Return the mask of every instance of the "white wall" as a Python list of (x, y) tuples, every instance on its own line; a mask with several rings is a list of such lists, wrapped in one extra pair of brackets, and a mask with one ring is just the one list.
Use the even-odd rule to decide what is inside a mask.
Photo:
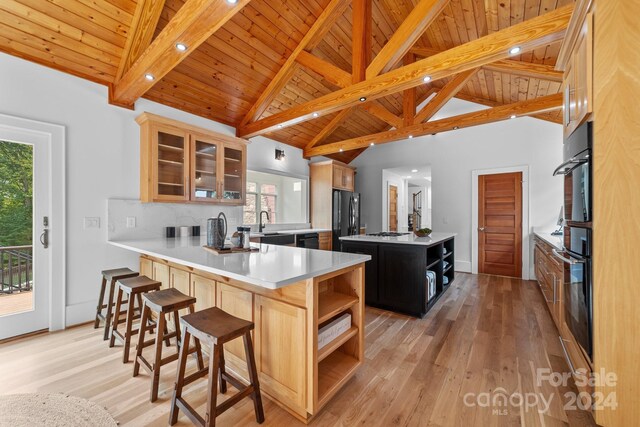
[[(66, 285), (67, 325), (90, 320), (96, 303), (101, 269), (124, 266), (138, 269), (137, 255), (106, 244), (106, 201), (110, 198), (139, 199), (139, 128), (134, 120), (143, 110), (200, 126), (233, 136), (234, 128), (146, 100), (137, 101), (136, 112), (109, 105), (107, 88), (21, 59), (0, 53), (0, 113), (66, 126), (67, 202), (67, 281)], [(284, 145), (264, 138), (255, 138), (248, 148), (248, 168), (255, 170), (275, 170), (308, 176), (307, 161), (302, 158), (300, 150), (286, 145), (286, 161), (275, 161), (274, 149)], [(101, 229), (83, 229), (83, 217), (101, 217)], [(212, 205), (211, 210), (215, 215), (219, 209)]]
[[(531, 118), (519, 118), (512, 120), (412, 139), (376, 146), (368, 149), (351, 164), (359, 169), (356, 178), (356, 190), (362, 194), (362, 220), (371, 231), (381, 229), (385, 223), (382, 210), (383, 200), (380, 184), (383, 179), (383, 169), (404, 166), (415, 163), (416, 159), (432, 165), (432, 228), (436, 231), (457, 232), (456, 251), (457, 267), (463, 270), (470, 270), (471, 251), (471, 175), (473, 170), (525, 165), (529, 165), (530, 177), (530, 228), (552, 229), (555, 225), (559, 209), (562, 204), (563, 178), (551, 176), (554, 170), (562, 161), (562, 128), (558, 125)], [(434, 119), (482, 109), (485, 107), (453, 98)]]

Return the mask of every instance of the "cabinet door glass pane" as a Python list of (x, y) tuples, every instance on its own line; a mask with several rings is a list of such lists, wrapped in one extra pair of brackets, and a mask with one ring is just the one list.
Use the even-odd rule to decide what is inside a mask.
[(170, 196), (185, 196), (185, 190), (185, 139), (183, 136), (175, 135), (159, 131), (158, 134), (158, 194)]
[(195, 182), (194, 189), (196, 198), (214, 199), (217, 198), (217, 178), (216, 169), (218, 148), (216, 144), (208, 143), (203, 141), (195, 140)]
[(242, 169), (243, 161), (242, 157), (243, 155), (242, 150), (226, 147), (224, 149), (224, 188), (223, 199), (238, 200), (242, 198)]

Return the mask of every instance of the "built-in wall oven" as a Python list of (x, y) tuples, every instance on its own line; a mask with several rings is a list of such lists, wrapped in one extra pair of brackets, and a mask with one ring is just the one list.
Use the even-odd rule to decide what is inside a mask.
[(564, 313), (565, 321), (576, 341), (588, 356), (592, 357), (592, 295), (592, 177), (591, 158), (592, 136), (591, 122), (586, 122), (574, 131), (564, 144), (564, 162), (555, 170), (554, 175), (564, 175), (564, 250), (560, 251), (554, 250), (554, 255), (564, 262)]

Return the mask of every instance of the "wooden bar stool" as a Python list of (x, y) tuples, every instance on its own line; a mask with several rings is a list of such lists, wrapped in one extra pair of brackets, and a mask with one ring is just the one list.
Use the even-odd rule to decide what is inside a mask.
[[(177, 378), (171, 404), (170, 425), (174, 425), (178, 421), (179, 410), (182, 409), (190, 420), (198, 426), (215, 426), (215, 418), (244, 398), (250, 396), (254, 403), (254, 408), (257, 422), (261, 424), (264, 420), (264, 415), (257, 372), (250, 331), (254, 329), (254, 323), (234, 317), (218, 308), (211, 308), (183, 316), (181, 320), (184, 327), (183, 341), (178, 364)], [(250, 383), (247, 387), (239, 380), (225, 371), (223, 344), (241, 336), (243, 337)], [(202, 418), (182, 397), (183, 387), (208, 374), (208, 393), (206, 417)], [(192, 334), (197, 344), (200, 340), (210, 347), (209, 367), (201, 369), (197, 372), (185, 377), (185, 372), (189, 342)], [(240, 391), (217, 406), (218, 380), (222, 394), (226, 392), (226, 381), (230, 383)]]
[[(101, 286), (94, 324), (94, 329), (98, 328), (102, 319), (104, 322), (104, 331), (103, 340), (107, 340), (109, 338), (109, 334), (113, 311), (114, 303), (114, 294), (117, 280), (128, 278), (139, 276), (139, 274), (127, 268), (118, 268), (116, 269), (104, 270), (101, 272), (102, 276), (102, 281)], [(105, 304), (104, 299), (107, 283), (110, 284), (107, 303)], [(106, 314), (102, 315), (102, 310), (106, 308)]]
[[(139, 332), (140, 328), (133, 328), (133, 321), (142, 316), (134, 314), (135, 308), (135, 303), (137, 300), (139, 313), (142, 313), (142, 294), (153, 291), (160, 291), (161, 282), (155, 281), (145, 276), (139, 276), (128, 278), (117, 280), (118, 289), (118, 293), (116, 301), (115, 313), (113, 317), (113, 324), (109, 347), (114, 347), (116, 337), (124, 344), (123, 364), (129, 362), (129, 354), (131, 337)], [(125, 293), (129, 302), (126, 314), (125, 329), (123, 334), (117, 329), (120, 322), (121, 307), (124, 302), (124, 297)]]
[[(180, 339), (181, 335), (179, 321), (179, 310), (188, 309), (190, 313), (194, 312), (195, 297), (191, 297), (182, 293), (175, 288), (171, 288), (149, 293), (143, 295), (143, 304), (141, 324), (137, 347), (133, 373), (134, 377), (138, 376), (140, 365), (152, 376), (152, 383), (150, 401), (154, 403), (157, 399), (161, 366), (176, 360), (180, 352)], [(178, 351), (162, 359), (162, 342), (176, 336)], [(153, 326), (146, 326), (153, 310), (157, 315), (157, 326), (155, 338), (145, 341), (145, 335), (147, 331), (153, 329)], [(200, 344), (196, 342), (194, 348), (189, 349), (188, 353), (196, 353), (197, 364), (200, 371), (204, 366)], [(142, 354), (143, 348), (155, 345), (155, 355), (152, 364)], [(166, 317), (169, 313), (173, 313), (175, 331), (168, 333), (166, 328), (167, 322)]]

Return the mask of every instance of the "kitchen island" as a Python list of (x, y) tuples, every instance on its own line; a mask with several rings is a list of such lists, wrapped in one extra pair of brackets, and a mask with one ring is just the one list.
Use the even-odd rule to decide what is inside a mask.
[(447, 290), (455, 278), (455, 260), (454, 247), (455, 233), (433, 232), (429, 237), (417, 237), (412, 233), (396, 236), (362, 235), (341, 237), (342, 252), (370, 255), (372, 260), (365, 265), (365, 304), (418, 317), (424, 317), (428, 311)]
[[(364, 359), (364, 266), (370, 256), (273, 245), (251, 245), (258, 248), (258, 252), (217, 255), (203, 248), (205, 241), (196, 237), (188, 238), (139, 240), (133, 241), (110, 241), (112, 245), (140, 254), (140, 273), (197, 298), (196, 310), (215, 306), (235, 316), (254, 322), (256, 326), (253, 334), (256, 362), (262, 391), (268, 397), (303, 422), (308, 423), (354, 374)], [(318, 350), (318, 329), (346, 312), (351, 316), (351, 327)], [(226, 366), (248, 382), (243, 344), (236, 340), (225, 345)]]

